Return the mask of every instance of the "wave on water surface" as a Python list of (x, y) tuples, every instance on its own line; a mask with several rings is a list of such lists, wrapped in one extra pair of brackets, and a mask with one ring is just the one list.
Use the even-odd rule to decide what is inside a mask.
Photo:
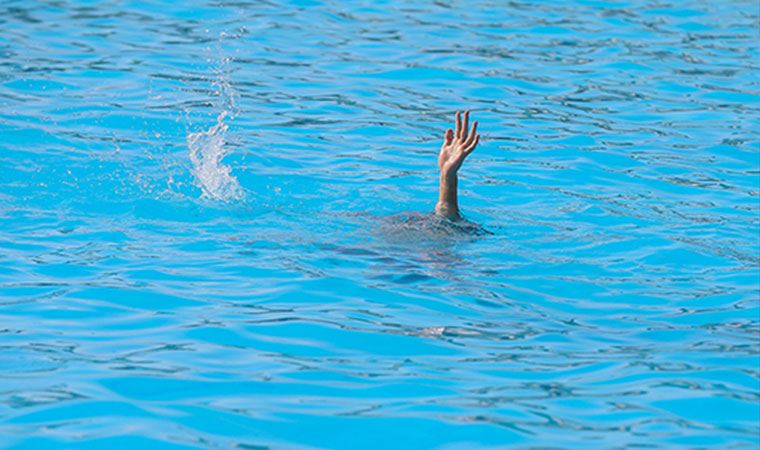
[[(0, 2), (0, 364), (0, 449), (448, 448), (757, 448), (760, 437), (760, 264), (758, 173), (757, 2), (658, 1), (468, 2), (466, 11), (451, 2), (188, 2)], [(469, 221), (451, 222), (431, 214), (438, 194), (437, 152), (455, 111), (468, 107), (480, 124), (483, 140), (462, 167), (458, 198)]]

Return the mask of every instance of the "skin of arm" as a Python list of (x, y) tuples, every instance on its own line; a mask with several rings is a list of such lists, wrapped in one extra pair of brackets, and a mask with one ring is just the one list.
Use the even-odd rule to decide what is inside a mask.
[(480, 137), (477, 133), (477, 121), (473, 122), (472, 127), (468, 134), (469, 111), (465, 111), (463, 121), (461, 112), (456, 112), (456, 130), (447, 129), (444, 136), (444, 142), (439, 153), (438, 162), (440, 177), (439, 197), (435, 208), (436, 214), (449, 220), (456, 221), (461, 219), (458, 206), (458, 171), (467, 156), (476, 148)]

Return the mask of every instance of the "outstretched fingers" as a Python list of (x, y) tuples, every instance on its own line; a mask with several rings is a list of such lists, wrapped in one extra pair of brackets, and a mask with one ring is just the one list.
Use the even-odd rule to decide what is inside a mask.
[(469, 134), (467, 138), (463, 143), (464, 148), (467, 149), (474, 144), (477, 138), (477, 132), (476, 134), (478, 122), (474, 120), (472, 127), (472, 129)]
[(475, 137), (472, 143), (464, 148), (464, 153), (467, 155), (473, 151), (477, 146), (479, 141), (480, 136), (478, 135), (474, 135)]
[(478, 121), (474, 121), (471, 129), (468, 133), (469, 123), (469, 115), (470, 111), (465, 111), (463, 116), (460, 111), (457, 111), (455, 117), (455, 130), (447, 129), (444, 136), (444, 145), (451, 145), (455, 140), (460, 151), (466, 155), (473, 151), (479, 143), (479, 136), (477, 132)]
[(458, 138), (462, 141), (466, 141), (468, 134), (467, 129), (468, 131), (469, 121), (469, 110), (466, 110), (464, 114), (464, 119), (460, 137)]
[(455, 117), (456, 117), (455, 135), (457, 139), (459, 139), (461, 135), (462, 129), (461, 114), (458, 110)]
[(453, 130), (450, 128), (446, 130), (444, 137), (444, 143), (445, 145), (449, 145), (453, 142), (454, 134)]

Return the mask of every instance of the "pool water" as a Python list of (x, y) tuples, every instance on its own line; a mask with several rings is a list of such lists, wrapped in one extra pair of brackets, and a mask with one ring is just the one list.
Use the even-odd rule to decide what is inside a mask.
[[(497, 448), (747, 447), (760, 443), (760, 83), (758, 79), (758, 9), (756, 1), (393, 2), (389, 1), (61, 1), (0, 3), (0, 447), (21, 449)], [(437, 152), (455, 111), (469, 108), (480, 123), (481, 143), (460, 172), (460, 205), (470, 225), (454, 227), (430, 215), (437, 196)]]

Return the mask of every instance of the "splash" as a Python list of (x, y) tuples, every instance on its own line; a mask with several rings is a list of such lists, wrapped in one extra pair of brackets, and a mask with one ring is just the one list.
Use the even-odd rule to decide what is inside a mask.
[(225, 147), (225, 135), (228, 128), (224, 121), (228, 111), (222, 111), (217, 118), (217, 123), (205, 131), (189, 133), (187, 139), (190, 159), (197, 182), (205, 197), (217, 200), (228, 201), (242, 199), (243, 191), (237, 179), (230, 173), (231, 168), (223, 164), (222, 160), (229, 153), (229, 149)]
[[(230, 148), (224, 144), (228, 126), (224, 123), (225, 118), (233, 119), (238, 115), (237, 94), (229, 80), (232, 71), (229, 67), (233, 59), (227, 57), (218, 58), (214, 57), (206, 60), (211, 63), (216, 60), (216, 67), (212, 69), (214, 76), (211, 82), (213, 93), (215, 108), (220, 111), (215, 124), (205, 131), (187, 133), (187, 140), (189, 151), (189, 155), (197, 185), (201, 188), (203, 197), (217, 200), (226, 201), (241, 200), (245, 193), (235, 176), (231, 175), (231, 167), (223, 164), (223, 160), (230, 152)], [(226, 40), (239, 38), (240, 34), (229, 34), (223, 31), (218, 37), (215, 55), (224, 55), (224, 45)], [(207, 48), (207, 52), (211, 52), (211, 48)]]

